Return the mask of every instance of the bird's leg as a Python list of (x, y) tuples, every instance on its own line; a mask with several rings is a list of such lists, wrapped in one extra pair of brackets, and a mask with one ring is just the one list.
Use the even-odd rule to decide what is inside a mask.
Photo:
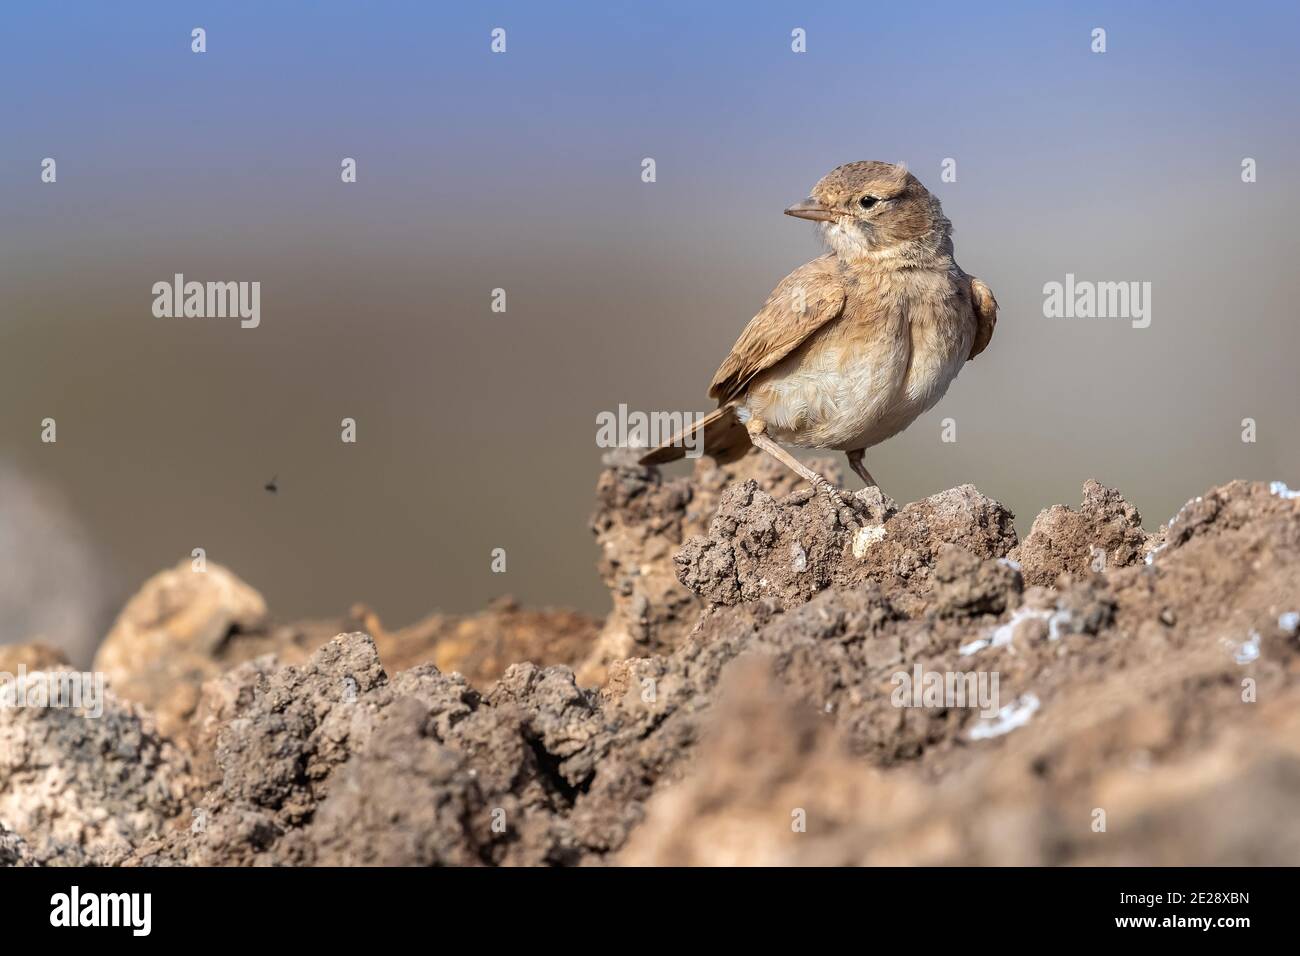
[(804, 465), (772, 439), (766, 435), (766, 424), (759, 419), (752, 417), (746, 426), (750, 439), (754, 446), (769, 454), (788, 467), (805, 480), (809, 482), (815, 491), (824, 491), (837, 509), (848, 508), (838, 490), (823, 476)]
[(864, 462), (865, 448), (862, 449), (852, 450), (845, 452), (851, 469), (865, 482), (868, 488), (875, 487), (879, 487), (877, 483), (865, 466)]

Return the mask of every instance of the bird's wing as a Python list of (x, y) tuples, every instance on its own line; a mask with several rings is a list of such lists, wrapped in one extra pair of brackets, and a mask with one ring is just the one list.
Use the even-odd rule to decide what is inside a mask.
[(968, 360), (973, 359), (985, 349), (992, 338), (997, 319), (997, 302), (988, 286), (976, 277), (969, 277), (972, 305), (977, 322), (976, 334)]
[(775, 365), (792, 352), (818, 329), (841, 314), (845, 303), (845, 293), (837, 273), (834, 255), (827, 255), (811, 261), (793, 272), (779, 283), (763, 307), (746, 327), (717, 371), (710, 386), (709, 395), (724, 404), (740, 397), (756, 374)]

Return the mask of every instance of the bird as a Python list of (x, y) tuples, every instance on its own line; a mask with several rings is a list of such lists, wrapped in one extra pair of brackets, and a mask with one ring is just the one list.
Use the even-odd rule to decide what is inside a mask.
[(988, 286), (956, 265), (950, 225), (939, 202), (904, 165), (861, 160), (839, 166), (818, 181), (807, 198), (783, 210), (786, 215), (815, 222), (827, 251), (784, 277), (740, 335), (713, 377), (709, 392), (719, 407), (639, 459), (643, 465), (668, 463), (697, 447), (721, 464), (739, 459), (755, 446), (784, 464), (842, 509), (846, 504), (835, 485), (794, 457), (783, 445), (845, 451), (850, 467), (869, 487), (879, 487), (865, 465), (865, 451), (897, 434), (940, 401), (964, 364), (988, 348), (997, 319), (997, 302)]

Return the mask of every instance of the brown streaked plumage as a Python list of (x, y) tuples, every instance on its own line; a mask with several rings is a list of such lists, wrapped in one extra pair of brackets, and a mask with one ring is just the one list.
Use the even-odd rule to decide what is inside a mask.
[[(987, 348), (996, 323), (997, 303), (988, 287), (959, 268), (954, 260), (950, 226), (936, 198), (903, 167), (879, 162), (857, 162), (838, 167), (816, 184), (810, 197), (785, 211), (790, 215), (815, 221), (831, 251), (797, 269), (779, 283), (759, 313), (749, 323), (714, 376), (709, 393), (720, 406), (692, 430), (703, 428), (703, 451), (723, 463), (741, 457), (753, 445), (773, 455), (842, 505), (835, 488), (784, 450), (780, 443), (846, 451), (851, 468), (871, 486), (876, 484), (863, 463), (864, 450), (894, 436), (941, 399), (963, 364)], [(685, 455), (682, 435), (642, 457), (642, 463), (664, 463)]]

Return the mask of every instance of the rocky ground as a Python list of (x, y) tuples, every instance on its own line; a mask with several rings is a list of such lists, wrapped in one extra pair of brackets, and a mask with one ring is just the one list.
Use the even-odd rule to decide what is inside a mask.
[[(467, 618), (439, 615), (391, 632), (363, 605), (343, 620), (275, 624), (258, 592), (225, 568), (182, 563), (153, 577), (125, 607), (95, 658), (111, 689), (100, 718), (61, 708), (0, 707), (0, 865), (535, 864), (1300, 864), (1300, 593), (1300, 497), (1279, 484), (1234, 482), (1196, 497), (1154, 535), (1118, 492), (1088, 481), (1079, 507), (1044, 510), (1022, 542), (1006, 509), (968, 485), (899, 507), (876, 492), (859, 492), (841, 513), (756, 454), (722, 470), (702, 461), (690, 477), (668, 478), (615, 454), (599, 478), (593, 527), (613, 609), (603, 622), (566, 610), (523, 610), (506, 600)], [(0, 671), (63, 668), (58, 653), (32, 645), (0, 647)], [(905, 693), (905, 677), (928, 689), (927, 678), (997, 688), (996, 701)]]

